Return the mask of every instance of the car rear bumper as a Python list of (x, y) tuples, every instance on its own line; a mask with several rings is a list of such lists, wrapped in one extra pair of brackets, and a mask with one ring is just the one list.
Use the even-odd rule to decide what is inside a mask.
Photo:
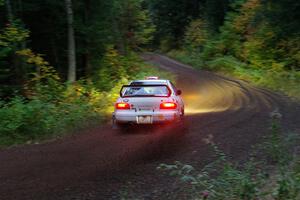
[(133, 123), (138, 124), (138, 122), (137, 118), (140, 116), (151, 116), (152, 122), (150, 122), (154, 124), (159, 123), (163, 123), (168, 122), (177, 121), (180, 119), (180, 115), (178, 111), (177, 110), (173, 110), (171, 111), (162, 111), (150, 112), (152, 111), (137, 112), (117, 111), (113, 113), (113, 117), (116, 122), (119, 123)]

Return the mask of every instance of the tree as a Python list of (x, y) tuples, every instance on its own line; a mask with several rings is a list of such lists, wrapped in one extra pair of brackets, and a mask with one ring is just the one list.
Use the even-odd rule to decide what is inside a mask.
[(149, 12), (141, 6), (145, 2), (142, 0), (124, 0), (120, 2), (116, 1), (114, 3), (116, 16), (114, 19), (114, 23), (116, 27), (114, 31), (118, 32), (116, 40), (120, 40), (121, 44), (119, 44), (121, 50), (124, 55), (128, 50), (133, 49), (137, 50), (141, 46), (149, 44), (152, 40), (154, 31), (155, 31), (155, 27), (150, 19)]
[(166, 49), (178, 48), (180, 45), (184, 35), (185, 29), (192, 19), (196, 19), (201, 15), (200, 11), (202, 10), (204, 4), (203, 0), (195, 0), (191, 1), (183, 0), (149, 0), (148, 5), (151, 17), (157, 29), (155, 36), (156, 43), (160, 43), (164, 46), (167, 46)]
[(220, 26), (223, 25), (224, 20), (228, 9), (229, 0), (206, 0), (205, 5), (205, 18), (208, 23), (210, 31), (213, 32), (217, 32)]
[(185, 42), (185, 45), (189, 47), (192, 47), (192, 50), (201, 49), (205, 43), (208, 37), (207, 28), (206, 22), (201, 19), (196, 19), (198, 20), (193, 20), (187, 28), (185, 34), (184, 38)]
[(68, 80), (69, 82), (73, 82), (76, 81), (76, 54), (75, 49), (76, 51), (75, 42), (75, 38), (73, 22), (74, 21), (73, 16), (72, 0), (65, 0), (67, 14), (68, 30)]
[(13, 20), (12, 7), (11, 9), (11, 4), (10, 0), (6, 0), (7, 14), (8, 16), (8, 20), (11, 24)]
[(300, 6), (300, 2), (297, 0), (268, 0), (270, 1), (261, 0), (262, 4), (264, 5), (263, 14), (271, 25), (275, 27), (276, 27), (278, 34), (280, 34), (280, 37), (288, 37), (299, 34), (300, 32), (300, 11), (299, 13)]

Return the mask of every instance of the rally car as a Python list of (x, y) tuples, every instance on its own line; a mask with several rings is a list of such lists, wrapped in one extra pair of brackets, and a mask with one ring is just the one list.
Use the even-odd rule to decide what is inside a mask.
[(112, 116), (113, 126), (115, 128), (119, 128), (127, 124), (150, 124), (165, 123), (169, 122), (174, 123), (179, 122), (183, 120), (184, 112), (184, 104), (182, 99), (180, 96), (182, 92), (175, 87), (169, 80), (161, 80), (156, 77), (148, 77), (144, 80), (137, 80), (133, 81), (128, 85), (123, 85), (120, 91), (120, 96), (117, 100), (115, 104), (115, 108)]

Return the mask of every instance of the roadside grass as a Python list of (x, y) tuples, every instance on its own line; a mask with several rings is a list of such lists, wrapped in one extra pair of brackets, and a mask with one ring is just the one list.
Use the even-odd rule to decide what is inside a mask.
[(64, 83), (57, 78), (57, 73), (48, 66), (44, 67), (44, 73), (34, 77), (32, 81), (27, 85), (26, 96), (15, 96), (8, 100), (0, 100), (0, 147), (5, 147), (20, 144), (25, 144), (38, 143), (44, 140), (53, 139), (68, 134), (79, 131), (88, 127), (96, 126), (107, 121), (113, 109), (113, 104), (118, 97), (121, 86), (128, 83), (131, 79), (142, 79), (146, 76), (155, 75), (169, 79), (174, 78), (171, 74), (157, 69), (143, 62), (136, 54), (132, 54), (127, 57), (120, 56), (113, 50), (109, 50), (107, 55), (102, 60), (97, 74), (94, 75), (93, 80), (83, 79), (73, 84)]
[(204, 61), (199, 54), (195, 53), (189, 53), (185, 51), (181, 50), (172, 50), (167, 55), (183, 63), (188, 64), (197, 69), (203, 69), (213, 71), (220, 73), (224, 75), (232, 76), (238, 79), (248, 81), (258, 86), (265, 87), (275, 91), (279, 91), (293, 98), (300, 99), (300, 71), (282, 70), (284, 69), (274, 67), (270, 68), (260, 68), (246, 64), (240, 61), (232, 56), (220, 56), (208, 61)]
[(234, 200), (255, 200), (259, 199), (274, 200), (296, 200), (300, 199), (300, 164), (299, 153), (296, 145), (299, 144), (299, 135), (293, 134), (286, 134), (281, 131), (280, 126), (280, 114), (276, 112), (271, 114), (271, 120), (270, 135), (265, 138), (263, 143), (257, 147), (249, 160), (243, 164), (239, 164), (231, 161), (229, 157), (219, 149), (218, 145), (213, 142), (211, 137), (205, 138), (205, 142), (215, 152), (216, 158), (213, 162), (208, 164), (203, 169), (196, 169), (192, 166), (177, 161), (173, 164), (160, 164), (157, 169), (168, 174), (174, 178), (174, 184), (177, 184), (183, 190), (173, 194), (185, 199), (193, 199), (204, 200), (202, 199), (221, 200), (227, 199)]

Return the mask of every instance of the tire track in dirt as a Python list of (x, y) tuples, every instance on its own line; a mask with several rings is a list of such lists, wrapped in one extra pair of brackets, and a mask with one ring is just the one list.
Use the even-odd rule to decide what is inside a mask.
[(251, 150), (251, 146), (260, 142), (261, 138), (269, 132), (269, 113), (277, 108), (283, 115), (283, 126), (285, 130), (291, 131), (300, 130), (300, 111), (299, 104), (283, 96), (264, 89), (254, 87), (245, 82), (224, 77), (210, 72), (197, 70), (164, 56), (155, 54), (146, 54), (142, 57), (148, 62), (177, 75), (177, 87), (183, 90), (183, 96), (186, 106), (186, 127), (174, 126), (165, 126), (134, 128), (129, 130), (128, 134), (121, 134), (112, 130), (109, 125), (101, 126), (60, 140), (37, 145), (26, 145), (3, 150), (0, 151), (0, 199), (6, 200), (15, 199), (25, 200), (62, 199), (120, 199), (121, 191), (126, 188), (142, 199), (174, 199), (173, 193), (176, 187), (171, 179), (159, 173), (155, 169), (159, 163), (170, 163), (177, 160), (191, 164), (199, 168), (204, 165), (212, 159), (210, 150), (201, 140), (211, 134), (214, 140), (224, 152), (237, 161), (245, 161)]

